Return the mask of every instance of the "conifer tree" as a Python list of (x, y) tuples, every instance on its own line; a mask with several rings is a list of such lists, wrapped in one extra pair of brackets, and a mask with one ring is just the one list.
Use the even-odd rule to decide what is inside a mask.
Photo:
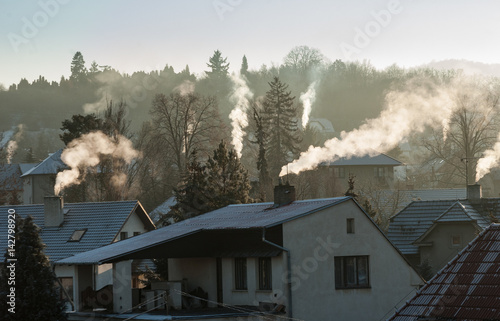
[(209, 60), (209, 64), (208, 62), (207, 65), (212, 70), (206, 72), (210, 78), (223, 78), (227, 76), (228, 75), (229, 63), (227, 63), (227, 58), (222, 58), (222, 53), (218, 50), (216, 50), (213, 55)]
[(81, 81), (85, 79), (87, 71), (85, 66), (85, 62), (82, 53), (78, 51), (73, 57), (71, 64), (71, 74), (70, 79), (72, 80)]
[(242, 59), (242, 62), (240, 72), (241, 75), (247, 75), (248, 73), (248, 64), (246, 56), (244, 55)]
[(272, 178), (277, 178), (280, 172), (282, 167), (291, 161), (299, 151), (300, 138), (297, 123), (298, 123), (297, 110), (293, 106), (295, 97), (291, 95), (291, 91), (287, 91), (288, 86), (280, 81), (278, 77), (274, 77), (273, 81), (269, 83), (270, 88), (266, 93), (263, 103), (262, 120), (267, 133), (267, 160), (269, 163), (269, 171)]
[(15, 313), (10, 313), (6, 304), (6, 300), (2, 298), (1, 306), (0, 319), (5, 320), (44, 320), (51, 321), (66, 320), (66, 314), (63, 312), (64, 308), (64, 302), (60, 299), (60, 295), (56, 285), (57, 279), (50, 265), (48, 257), (44, 253), (44, 246), (39, 236), (40, 229), (34, 224), (32, 217), (24, 219), (18, 219), (16, 226), (17, 230), (15, 234), (15, 257), (17, 260), (15, 263), (15, 285), (8, 284), (10, 272), (8, 259), (9, 252), (6, 252), (6, 257), (0, 271), (0, 279), (1, 291), (9, 293), (11, 287), (15, 287)]

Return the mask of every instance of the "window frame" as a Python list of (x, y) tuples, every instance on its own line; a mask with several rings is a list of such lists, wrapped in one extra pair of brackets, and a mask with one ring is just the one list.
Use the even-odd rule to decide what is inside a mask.
[[(121, 231), (120, 234), (120, 240), (124, 240), (128, 238), (128, 232), (126, 231)], [(126, 235), (125, 236), (125, 237), (122, 236)]]
[[(364, 289), (371, 288), (370, 281), (370, 272), (369, 255), (364, 255), (362, 256), (338, 256), (334, 257), (334, 265), (335, 289)], [(366, 283), (360, 284), (360, 268), (361, 260), (366, 260), (365, 267), (365, 273)], [(349, 271), (348, 265), (350, 260), (353, 260), (354, 264), (354, 271), (355, 282), (349, 282), (348, 280), (350, 276), (348, 275)]]
[(355, 222), (354, 218), (347, 218), (346, 221), (346, 233), (349, 234), (355, 234)]
[[(60, 299), (63, 301), (69, 301), (65, 294), (65, 291), (69, 295), (71, 302), (74, 302), (74, 278), (72, 277), (58, 277), (59, 283), (58, 281)], [(71, 281), (71, 285), (65, 284), (66, 282), (64, 281), (68, 281), (70, 280)], [(64, 292), (62, 289), (60, 289), (61, 286), (66, 288)]]
[(247, 291), (248, 289), (247, 262), (248, 262), (246, 257), (237, 257), (235, 258), (234, 259), (234, 289), (240, 291)]
[[(86, 233), (88, 229), (89, 228), (83, 228), (85, 229), (80, 229), (74, 230), (72, 234), (68, 240), (68, 242), (80, 242), (83, 237)], [(80, 232), (82, 233), (78, 236), (80, 237), (75, 237), (78, 235), (74, 235), (78, 232)]]
[(263, 291), (272, 291), (272, 262), (271, 257), (259, 257), (257, 261), (258, 267), (257, 272), (258, 270), (258, 290)]

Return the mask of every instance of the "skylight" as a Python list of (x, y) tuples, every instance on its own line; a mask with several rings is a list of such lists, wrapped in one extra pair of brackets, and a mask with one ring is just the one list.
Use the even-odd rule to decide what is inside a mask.
[(68, 241), (73, 242), (79, 242), (87, 230), (88, 229), (81, 229), (79, 230), (75, 230)]

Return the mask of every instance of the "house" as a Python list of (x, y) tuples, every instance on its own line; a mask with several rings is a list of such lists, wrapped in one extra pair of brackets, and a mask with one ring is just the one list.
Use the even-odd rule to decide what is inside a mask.
[[(171, 208), (176, 205), (177, 201), (175, 197), (176, 196), (171, 196), (165, 201), (150, 212), (149, 215), (152, 221), (156, 224), (157, 224), (162, 217), (164, 215), (165, 215), (170, 212)], [(173, 223), (173, 219), (169, 222)]]
[(497, 220), (500, 215), (500, 198), (481, 198), (481, 185), (468, 185), (468, 199), (420, 201), (412, 202), (397, 214), (391, 218), (387, 236), (412, 264), (417, 265), (423, 264), (430, 265), (433, 274), (441, 269), (448, 261), (459, 253), (481, 231)]
[[(401, 304), (424, 282), (421, 278), (352, 197), (343, 197), (295, 201), (295, 187), (286, 184), (275, 187), (274, 202), (232, 205), (143, 234), (136, 237), (60, 260), (59, 264), (77, 266), (78, 272), (85, 273), (85, 265), (113, 264), (114, 310), (100, 315), (80, 310), (71, 314), (70, 318), (113, 318), (118, 312), (123, 317), (132, 317), (137, 313), (147, 320), (146, 311), (137, 309), (145, 305), (134, 301), (132, 289), (122, 286), (130, 283), (130, 259), (168, 258), (168, 281), (151, 288), (169, 290), (168, 305), (177, 308), (164, 311), (169, 320), (182, 319), (198, 320), (205, 319), (221, 320), (220, 312), (225, 314), (226, 320), (250, 320), (257, 315), (270, 320), (286, 317), (302, 320), (330, 320), (334, 314), (336, 320), (378, 320), (392, 314), (395, 306)], [(201, 311), (180, 309), (193, 305), (208, 306)], [(81, 289), (91, 285), (89, 280), (76, 285)], [(223, 304), (224, 309), (216, 307)]]
[(435, 276), (388, 320), (393, 321), (444, 320), (465, 321), (483, 321), (500, 320), (500, 276), (499, 272), (500, 266), (500, 224), (493, 224), (486, 228)]
[(55, 180), (58, 172), (69, 168), (61, 159), (61, 156), (63, 149), (61, 149), (50, 155), (40, 163), (21, 175), (23, 186), (23, 204), (43, 204), (45, 196), (50, 196), (54, 194)]
[(37, 164), (33, 164), (0, 164), (0, 204), (21, 204), (23, 201), (23, 185), (22, 180), (20, 177), (29, 170)]
[[(59, 260), (143, 233), (156, 228), (138, 201), (101, 202), (97, 203), (64, 203), (62, 198), (53, 196), (44, 198), (44, 204), (0, 206), (0, 213), (6, 213), (10, 210), (14, 210), (16, 214), (21, 217), (32, 216), (35, 224), (41, 228), (40, 236), (46, 246), (45, 253), (49, 258), (51, 263), (55, 264), (55, 272), (66, 291), (72, 304), (80, 302), (82, 291), (77, 291), (78, 285), (85, 281), (78, 277), (78, 271), (89, 271), (88, 276), (93, 283), (96, 291), (108, 286), (112, 279), (112, 270), (110, 265), (90, 266), (81, 267), (57, 264)], [(7, 240), (7, 227), (5, 222), (0, 224), (0, 237)], [(1, 247), (0, 254), (3, 258), (6, 247)]]

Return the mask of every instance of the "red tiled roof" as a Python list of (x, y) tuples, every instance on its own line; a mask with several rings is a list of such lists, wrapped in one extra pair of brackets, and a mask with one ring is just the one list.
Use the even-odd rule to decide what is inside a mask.
[(485, 230), (475, 239), (432, 279), (409, 301), (394, 314), (389, 320), (400, 321), (434, 320), (474, 321), (500, 320), (500, 224), (493, 224)]

